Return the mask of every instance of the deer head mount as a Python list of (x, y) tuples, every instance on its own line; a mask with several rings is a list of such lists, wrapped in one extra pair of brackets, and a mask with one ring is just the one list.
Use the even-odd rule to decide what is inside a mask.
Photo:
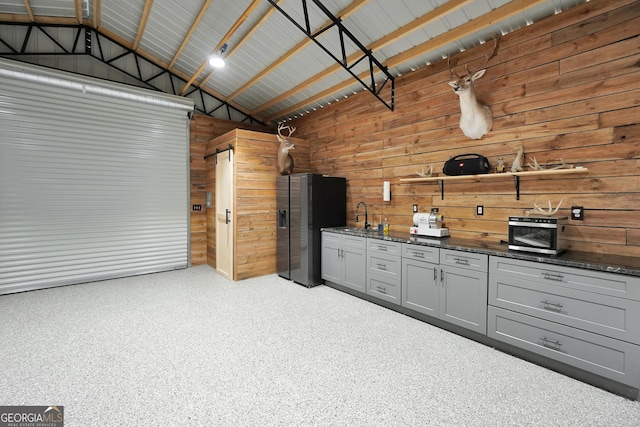
[(493, 35), (494, 46), (492, 53), (485, 55), (485, 60), (478, 71), (474, 71), (469, 68), (469, 64), (465, 64), (465, 74), (459, 75), (456, 73), (450, 62), (451, 56), (447, 57), (447, 63), (452, 77), (457, 79), (448, 83), (459, 97), (461, 114), (459, 126), (465, 135), (472, 139), (479, 139), (489, 132), (492, 126), (493, 118), (492, 113), (489, 107), (477, 101), (474, 89), (473, 82), (483, 76), (486, 71), (483, 67), (487, 64), (488, 61), (496, 55), (498, 49), (500, 37), (499, 35)]
[[(293, 157), (289, 154), (289, 150), (295, 149), (295, 145), (289, 141), (289, 139), (296, 129), (295, 127), (284, 126), (284, 124), (280, 124), (277, 129), (277, 138), (280, 143), (277, 155), (277, 167), (281, 175), (289, 175), (293, 172), (294, 164)], [(285, 137), (281, 132), (286, 129), (289, 134)]]

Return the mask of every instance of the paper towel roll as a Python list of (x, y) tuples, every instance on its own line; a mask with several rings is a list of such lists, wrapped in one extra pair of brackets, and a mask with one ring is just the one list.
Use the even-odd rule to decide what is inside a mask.
[(383, 201), (390, 201), (391, 199), (390, 181), (384, 181), (383, 186)]

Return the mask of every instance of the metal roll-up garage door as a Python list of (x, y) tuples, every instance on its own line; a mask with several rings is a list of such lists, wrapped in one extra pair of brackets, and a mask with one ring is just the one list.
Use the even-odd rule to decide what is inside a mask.
[(192, 100), (0, 59), (0, 294), (183, 268), (189, 264), (189, 119), (193, 106)]

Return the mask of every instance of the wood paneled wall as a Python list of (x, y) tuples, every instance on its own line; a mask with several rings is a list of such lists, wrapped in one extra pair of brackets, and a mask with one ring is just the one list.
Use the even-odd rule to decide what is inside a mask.
[[(238, 280), (276, 273), (276, 178), (279, 174), (276, 164), (276, 159), (279, 143), (275, 134), (236, 129), (208, 142), (206, 146), (206, 154), (215, 153), (216, 148), (225, 149), (231, 144), (234, 148), (235, 160), (235, 211), (232, 216), (235, 226), (235, 269), (234, 280)], [(294, 159), (294, 173), (308, 172), (310, 168), (309, 145), (307, 141), (296, 138), (290, 138), (296, 147), (290, 153)], [(208, 265), (215, 267), (216, 238), (215, 231), (215, 210), (211, 208), (206, 216), (207, 239), (206, 248)], [(211, 191), (215, 201), (215, 157), (209, 157), (206, 163), (207, 169), (206, 191)]]
[[(207, 166), (204, 156), (207, 144), (210, 140), (237, 128), (241, 128), (265, 132), (270, 131), (265, 126), (251, 125), (225, 120), (218, 119), (207, 116), (195, 115), (191, 121), (190, 130), (190, 201), (189, 205), (190, 215), (191, 261), (192, 265), (207, 264), (207, 217), (206, 200)], [(195, 203), (203, 206), (201, 211), (190, 210)]]
[[(476, 84), (477, 97), (492, 108), (494, 116), (493, 130), (479, 141), (466, 138), (458, 127), (460, 102), (447, 83), (451, 79), (445, 60), (396, 79), (396, 108), (392, 113), (366, 91), (294, 121), (299, 136), (311, 143), (311, 170), (316, 172), (348, 177), (348, 221), (354, 226), (355, 204), (365, 200), (374, 219), (388, 217), (392, 230), (406, 231), (412, 223), (412, 204), (418, 204), (421, 212), (438, 206), (453, 236), (498, 241), (507, 237), (507, 219), (509, 215), (521, 215), (535, 204), (547, 206), (549, 198), (555, 206), (562, 200), (561, 214), (569, 215), (570, 206), (584, 206), (584, 221), (569, 221), (568, 232), (570, 247), (576, 250), (640, 256), (640, 48), (640, 2), (631, 0), (595, 0), (503, 36), (497, 56), (487, 64), (487, 72)], [(443, 201), (437, 183), (403, 184), (398, 178), (418, 176), (414, 172), (431, 164), (440, 173), (446, 160), (457, 154), (478, 153), (488, 157), (493, 167), (501, 155), (509, 169), (515, 157), (515, 148), (523, 144), (527, 163), (534, 157), (541, 163), (565, 162), (589, 168), (589, 174), (556, 178), (522, 178), (521, 198), (517, 201), (512, 178), (446, 183)], [(455, 55), (456, 62), (477, 64), (492, 47), (488, 42)], [(392, 202), (382, 202), (383, 180), (391, 180)], [(476, 205), (484, 205), (484, 216), (476, 215)]]

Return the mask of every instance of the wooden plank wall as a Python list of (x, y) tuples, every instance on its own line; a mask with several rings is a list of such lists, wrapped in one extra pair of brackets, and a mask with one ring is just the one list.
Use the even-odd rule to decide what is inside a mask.
[[(370, 218), (388, 217), (392, 230), (406, 231), (412, 223), (412, 204), (418, 204), (421, 212), (438, 206), (453, 236), (496, 241), (507, 238), (507, 219), (509, 215), (521, 215), (535, 204), (545, 206), (562, 202), (561, 214), (569, 215), (570, 206), (584, 206), (584, 221), (570, 221), (568, 229), (570, 247), (576, 250), (640, 256), (640, 35), (640, 2), (631, 0), (599, 0), (589, 2), (504, 36), (497, 55), (487, 65), (487, 72), (476, 84), (477, 97), (492, 108), (494, 116), (493, 130), (481, 140), (467, 139), (459, 129), (459, 100), (447, 84), (450, 79), (446, 61), (441, 61), (396, 79), (396, 108), (392, 113), (365, 91), (291, 122), (298, 128), (298, 135), (311, 143), (311, 167), (314, 172), (348, 177), (348, 221), (354, 226), (355, 204), (364, 200), (369, 207)], [(441, 172), (444, 161), (457, 154), (479, 153), (488, 157), (493, 166), (502, 155), (508, 168), (515, 157), (515, 147), (524, 146), (527, 161), (534, 156), (540, 163), (557, 162), (560, 157), (568, 163), (588, 167), (589, 174), (544, 179), (526, 178), (521, 181), (521, 200), (516, 200), (513, 180), (509, 179), (446, 183), (443, 201), (437, 183), (401, 184), (398, 178), (417, 177), (415, 171), (432, 164), (435, 170)], [(453, 57), (459, 64), (480, 62), (492, 46), (488, 43), (467, 50)], [(391, 180), (392, 202), (382, 202), (383, 180)], [(476, 205), (484, 205), (484, 216), (476, 216)]]
[[(236, 190), (235, 211), (232, 215), (235, 226), (235, 269), (234, 280), (238, 280), (276, 273), (276, 179), (279, 175), (276, 164), (277, 151), (279, 144), (275, 133), (265, 133), (238, 129), (227, 133), (208, 142), (206, 146), (206, 154), (215, 153), (216, 148), (226, 149), (231, 143), (234, 147), (235, 159), (235, 186)], [(294, 173), (309, 172), (310, 168), (309, 145), (307, 141), (296, 138), (290, 139), (296, 145), (291, 154), (294, 159)], [(211, 208), (207, 215), (207, 263), (215, 268), (215, 211)], [(207, 170), (206, 191), (211, 191), (215, 201), (215, 158), (210, 156), (207, 160)]]
[[(204, 158), (207, 143), (212, 139), (240, 127), (247, 129), (269, 131), (267, 127), (256, 125), (249, 125), (232, 121), (223, 120), (207, 116), (195, 115), (190, 123), (190, 200), (189, 204), (190, 214), (191, 264), (196, 265), (207, 263), (207, 217), (206, 200), (207, 166)], [(195, 211), (191, 210), (193, 204), (198, 204), (202, 206), (202, 211)]]

